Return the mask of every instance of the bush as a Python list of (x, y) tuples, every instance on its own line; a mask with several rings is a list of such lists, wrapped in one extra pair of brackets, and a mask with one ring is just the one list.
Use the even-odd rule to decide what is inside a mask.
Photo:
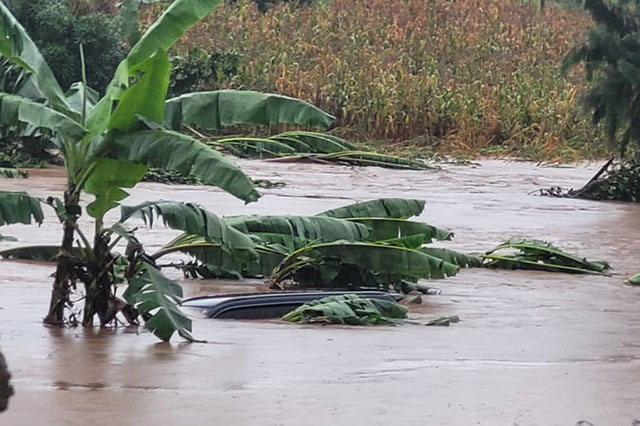
[(514, 154), (530, 158), (563, 159), (603, 154), (602, 135), (594, 130), (585, 113), (575, 107), (575, 100), (584, 87), (579, 78), (563, 79), (559, 69), (561, 58), (576, 41), (583, 38), (591, 20), (584, 12), (555, 6), (549, 1), (543, 13), (516, 0), (472, 0), (461, 2), (445, 0), (406, 0), (401, 3), (384, 0), (335, 0), (319, 7), (293, 8), (281, 3), (264, 14), (248, 1), (221, 6), (187, 35), (177, 51), (184, 53), (194, 46), (207, 50), (214, 48), (220, 52), (237, 51), (239, 60), (237, 75), (227, 79), (211, 79), (202, 87), (207, 89), (236, 88), (270, 91), (306, 99), (337, 116), (337, 130), (345, 136), (362, 140), (409, 141), (405, 145), (412, 148), (418, 145), (445, 153)]
[(221, 82), (232, 77), (237, 73), (240, 57), (237, 51), (233, 50), (221, 53), (214, 51), (208, 52), (198, 47), (194, 47), (189, 50), (188, 55), (178, 55), (171, 58), (173, 67), (169, 90), (172, 95), (178, 95), (198, 90), (214, 84), (214, 82)]
[(112, 2), (93, 0), (9, 0), (5, 3), (23, 25), (43, 54), (64, 90), (73, 83), (81, 80), (79, 44), (83, 45), (86, 61), (88, 79), (96, 89), (102, 91), (109, 82), (119, 62), (124, 58), (125, 49), (118, 16), (107, 12), (115, 12)]

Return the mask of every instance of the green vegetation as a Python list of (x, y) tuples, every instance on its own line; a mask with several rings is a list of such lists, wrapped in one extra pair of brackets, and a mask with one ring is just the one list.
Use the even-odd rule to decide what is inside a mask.
[(540, 270), (544, 271), (586, 274), (605, 274), (610, 268), (609, 264), (602, 261), (591, 261), (565, 252), (544, 241), (522, 239), (508, 241), (489, 251), (483, 256), (486, 262), (485, 266), (491, 268)]
[(38, 47), (60, 85), (65, 88), (69, 87), (74, 83), (82, 80), (81, 69), (81, 61), (78, 45), (82, 44), (84, 49), (87, 79), (91, 82), (93, 88), (102, 91), (107, 87), (119, 63), (126, 56), (126, 47), (120, 31), (120, 20), (118, 15), (114, 14), (115, 8), (107, 2), (72, 0), (8, 0), (3, 2), (16, 18), (27, 30), (31, 38)]
[(425, 163), (396, 156), (386, 155), (364, 150), (348, 141), (330, 134), (305, 131), (289, 131), (266, 138), (254, 137), (227, 137), (215, 140), (209, 143), (213, 146), (224, 150), (239, 157), (248, 158), (260, 158), (277, 159), (284, 162), (295, 162), (302, 161), (322, 163), (346, 164), (364, 166), (376, 166), (390, 168), (410, 170), (420, 170), (432, 168)]
[[(80, 49), (82, 81), (74, 83), (65, 92), (31, 38), (5, 5), (0, 2), (0, 56), (23, 73), (23, 84), (30, 89), (13, 94), (0, 93), (0, 119), (3, 124), (24, 132), (34, 128), (48, 137), (55, 145), (64, 161), (67, 183), (62, 199), (50, 197), (46, 201), (54, 210), (63, 227), (63, 237), (56, 260), (57, 264), (49, 312), (45, 319), (46, 324), (66, 324), (65, 311), (74, 306), (69, 294), (77, 281), (85, 286), (82, 325), (91, 327), (97, 315), (102, 325), (112, 322), (120, 311), (133, 324), (140, 315), (148, 327), (161, 339), (168, 340), (175, 331), (189, 340), (190, 321), (176, 307), (181, 295), (180, 286), (162, 275), (131, 232), (121, 224), (108, 227), (104, 225), (104, 216), (129, 194), (122, 188), (133, 188), (151, 166), (199, 179), (204, 184), (215, 185), (246, 202), (255, 201), (259, 196), (250, 179), (218, 152), (192, 137), (179, 133), (183, 125), (194, 125), (211, 131), (227, 125), (248, 124), (266, 125), (293, 124), (324, 128), (331, 123), (332, 117), (310, 104), (293, 98), (248, 91), (197, 92), (166, 100), (171, 68), (167, 52), (183, 33), (218, 4), (219, 0), (176, 0), (140, 38), (120, 63), (102, 98), (88, 86), (84, 55)], [(187, 206), (191, 213), (189, 222), (172, 214), (176, 209), (155, 207), (155, 212), (176, 228), (216, 242), (228, 250), (250, 247), (251, 240), (229, 227), (214, 215), (195, 206)], [(0, 196), (0, 224), (42, 222), (41, 201), (19, 192), (2, 192)], [(88, 238), (77, 223), (83, 212), (92, 217), (94, 225), (94, 238)], [(121, 240), (128, 243), (126, 257), (112, 251)], [(96, 199), (83, 209), (79, 200), (84, 193), (92, 194)], [(118, 297), (115, 286), (120, 283), (128, 283), (124, 301)]]
[(366, 298), (351, 294), (346, 295), (332, 296), (310, 302), (305, 304), (285, 315), (282, 319), (289, 322), (312, 323), (322, 323), (356, 325), (364, 326), (369, 325), (392, 325), (401, 324), (407, 315), (408, 309), (394, 302)]
[(584, 63), (587, 79), (592, 83), (584, 98), (586, 104), (593, 112), (593, 122), (603, 123), (610, 141), (623, 155), (630, 143), (640, 144), (640, 67), (640, 1), (634, 0), (617, 1), (599, 0), (590, 0), (585, 3), (585, 7), (591, 14), (596, 24), (590, 31), (586, 42), (574, 48), (565, 59), (564, 65), (565, 69)]
[[(309, 100), (337, 117), (334, 134), (358, 142), (366, 142), (386, 152), (423, 155), (432, 152), (444, 154), (501, 156), (512, 155), (533, 159), (566, 160), (607, 155), (606, 137), (592, 127), (588, 116), (576, 106), (576, 100), (584, 89), (580, 77), (562, 78), (559, 65), (562, 58), (578, 40), (582, 40), (591, 22), (587, 14), (573, 8), (561, 8), (550, 2), (541, 14), (533, 7), (515, 0), (483, 0), (480, 8), (477, 2), (452, 2), (444, 0), (409, 0), (399, 7), (396, 2), (347, 0), (337, 0), (309, 8), (294, 8), (282, 3), (263, 14), (248, 2), (225, 5), (206, 18), (177, 45), (176, 52), (187, 59), (192, 49), (204, 50), (220, 59), (218, 70), (233, 68), (233, 73), (218, 71), (197, 82), (199, 89), (246, 88), (280, 93)], [(141, 16), (153, 16), (159, 9), (150, 7)]]
[(628, 285), (635, 286), (640, 286), (640, 273), (629, 278), (626, 282)]

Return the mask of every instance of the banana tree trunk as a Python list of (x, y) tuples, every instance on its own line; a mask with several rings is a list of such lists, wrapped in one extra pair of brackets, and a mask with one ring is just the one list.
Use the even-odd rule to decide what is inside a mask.
[(11, 376), (8, 371), (3, 355), (0, 352), (0, 412), (1, 412), (7, 409), (8, 403), (9, 398), (13, 395), (13, 389), (9, 381)]
[(97, 231), (94, 242), (94, 263), (89, 266), (90, 275), (85, 283), (86, 293), (82, 325), (86, 327), (93, 327), (93, 320), (96, 314), (99, 316), (101, 325), (105, 325), (112, 320), (115, 314), (111, 315), (110, 308), (111, 293), (110, 292), (112, 284), (110, 271), (113, 263), (113, 259), (109, 252), (108, 243)]
[[(72, 254), (77, 218), (75, 215), (68, 213), (63, 222), (63, 238), (57, 261), (57, 267), (51, 296), (49, 312), (43, 321), (47, 324), (54, 325), (60, 325), (64, 324), (64, 311), (69, 301), (69, 295), (70, 287), (73, 277), (73, 265)], [(74, 192), (70, 189), (64, 193), (64, 203), (66, 212), (78, 211), (79, 195), (70, 195)]]

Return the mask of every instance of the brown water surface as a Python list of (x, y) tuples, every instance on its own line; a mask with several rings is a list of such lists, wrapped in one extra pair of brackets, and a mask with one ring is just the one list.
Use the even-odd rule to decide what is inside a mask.
[[(128, 329), (54, 329), (40, 324), (47, 306), (53, 266), (34, 262), (0, 262), (0, 344), (13, 373), (16, 393), (8, 412), (0, 415), (0, 425), (235, 425), (532, 425), (572, 425), (585, 418), (597, 425), (629, 425), (640, 413), (640, 320), (638, 316), (640, 289), (622, 285), (623, 278), (640, 271), (640, 206), (537, 197), (527, 193), (554, 184), (577, 187), (597, 169), (597, 164), (565, 168), (538, 167), (529, 163), (482, 162), (480, 167), (447, 166), (440, 172), (407, 172), (378, 169), (256, 162), (240, 162), (251, 177), (287, 182), (285, 189), (265, 190), (261, 201), (247, 206), (213, 188), (144, 184), (135, 189), (126, 203), (163, 199), (195, 201), (220, 214), (311, 214), (357, 200), (391, 196), (427, 199), (427, 208), (420, 220), (455, 229), (457, 237), (448, 247), (480, 252), (512, 236), (543, 238), (586, 256), (611, 261), (615, 275), (606, 277), (515, 271), (464, 270), (458, 277), (430, 283), (443, 291), (413, 310), (412, 318), (422, 322), (439, 315), (459, 315), (463, 322), (448, 328), (418, 326), (359, 328), (297, 326), (275, 322), (235, 322), (203, 319), (194, 314), (194, 333), (210, 344), (158, 343), (150, 333)], [(59, 170), (33, 171), (29, 180), (0, 180), (0, 189), (24, 189), (39, 197), (59, 193), (65, 180)], [(41, 227), (10, 226), (1, 233), (18, 237), (19, 243), (0, 243), (1, 248), (23, 244), (60, 242), (60, 228), (52, 213)], [(187, 295), (257, 290), (259, 282), (188, 281), (184, 284)], [(148, 248), (160, 247), (175, 233), (156, 226), (142, 236)]]

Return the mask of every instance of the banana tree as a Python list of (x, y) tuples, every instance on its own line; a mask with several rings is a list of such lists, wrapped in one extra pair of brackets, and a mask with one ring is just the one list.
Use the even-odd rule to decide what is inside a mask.
[[(129, 300), (137, 300), (136, 307), (148, 313), (143, 318), (166, 332), (158, 333), (163, 339), (171, 336), (166, 319), (176, 315), (169, 306), (157, 311), (157, 300), (164, 300), (162, 292), (177, 300), (175, 286), (161, 275), (151, 259), (141, 255), (128, 231), (121, 227), (104, 227), (104, 216), (128, 195), (125, 189), (134, 187), (150, 167), (173, 171), (219, 188), (248, 203), (258, 200), (259, 195), (246, 175), (217, 151), (190, 136), (180, 133), (184, 125), (210, 129), (239, 124), (290, 124), (321, 128), (327, 128), (334, 118), (307, 102), (283, 96), (246, 91), (224, 91), (192, 93), (166, 100), (171, 68), (167, 52), (183, 33), (214, 8), (220, 0), (175, 0), (137, 41), (126, 58), (120, 63), (102, 98), (88, 86), (86, 78), (64, 91), (28, 34), (4, 4), (0, 2), (0, 57), (24, 72), (25, 77), (19, 94), (0, 93), (0, 123), (14, 127), (36, 129), (53, 140), (63, 158), (67, 179), (62, 199), (50, 198), (46, 201), (54, 208), (63, 228), (49, 310), (44, 321), (49, 324), (64, 324), (65, 308), (70, 306), (69, 291), (76, 281), (83, 281), (86, 291), (82, 325), (91, 326), (97, 314), (103, 324), (111, 321), (124, 304), (115, 295), (114, 284), (125, 279), (130, 285)], [(22, 196), (20, 216), (6, 223), (25, 222), (26, 214), (41, 222), (41, 216), (32, 215), (34, 199), (25, 198), (25, 194), (6, 193), (0, 200), (0, 211)], [(111, 252), (115, 244), (123, 239), (132, 243), (126, 276), (119, 276), (121, 257)], [(228, 246), (226, 223), (219, 222), (218, 233), (199, 231), (204, 239)], [(84, 211), (95, 223), (93, 239), (86, 236), (77, 224)], [(82, 193), (92, 194), (96, 199), (84, 207), (80, 204)], [(215, 215), (199, 213), (211, 227), (215, 222)], [(156, 293), (148, 291), (154, 285)]]

